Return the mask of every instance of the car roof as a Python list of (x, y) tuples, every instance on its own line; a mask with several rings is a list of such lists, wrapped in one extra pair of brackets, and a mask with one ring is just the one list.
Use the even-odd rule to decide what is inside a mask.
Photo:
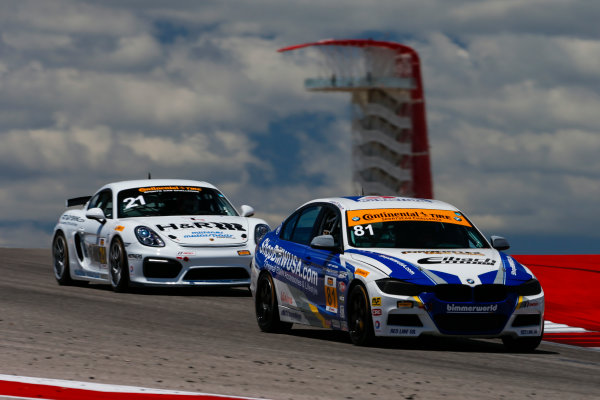
[(204, 181), (189, 180), (183, 179), (144, 179), (140, 180), (132, 180), (115, 182), (104, 185), (100, 190), (108, 188), (112, 189), (114, 191), (119, 191), (132, 188), (145, 187), (150, 187), (154, 186), (158, 187), (167, 186), (186, 186), (201, 187), (217, 189), (214, 185)]
[(392, 196), (352, 196), (350, 197), (336, 197), (316, 199), (308, 202), (307, 204), (318, 202), (324, 202), (333, 204), (342, 210), (384, 209), (431, 209), (444, 210), (459, 211), (456, 207), (448, 203), (439, 200)]

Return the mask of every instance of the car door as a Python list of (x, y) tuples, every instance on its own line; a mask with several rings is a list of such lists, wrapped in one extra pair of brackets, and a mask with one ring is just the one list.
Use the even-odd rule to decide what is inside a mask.
[[(86, 265), (91, 275), (100, 274), (96, 277), (106, 274), (108, 268), (107, 249), (109, 244), (107, 242), (107, 235), (105, 231), (106, 221), (103, 223), (95, 219), (87, 218), (82, 227), (83, 240), (86, 251)], [(106, 220), (113, 218), (113, 204), (112, 191), (109, 189), (105, 189), (94, 195), (88, 204), (88, 210), (95, 208), (100, 208), (104, 213)]]
[(319, 289), (317, 300), (318, 309), (327, 319), (331, 320), (332, 327), (337, 329), (341, 328), (340, 320), (345, 319), (345, 299), (348, 280), (348, 274), (342, 266), (340, 262), (340, 255), (343, 246), (342, 241), (341, 214), (338, 208), (330, 205), (324, 205), (318, 220), (316, 222), (316, 228), (313, 232), (314, 237), (322, 235), (329, 235), (333, 236), (336, 249), (321, 249), (312, 247), (308, 248), (305, 254), (305, 262), (311, 266), (311, 268), (317, 271), (319, 279)]
[(304, 310), (311, 310), (306, 301), (316, 302), (318, 294), (318, 272), (306, 262), (305, 253), (309, 248), (316, 222), (322, 209), (322, 205), (310, 205), (297, 211), (284, 222), (278, 241), (278, 253), (277, 262), (280, 272), (273, 277), (286, 285), (278, 285), (278, 294), (281, 305), (288, 308), (294, 308)]

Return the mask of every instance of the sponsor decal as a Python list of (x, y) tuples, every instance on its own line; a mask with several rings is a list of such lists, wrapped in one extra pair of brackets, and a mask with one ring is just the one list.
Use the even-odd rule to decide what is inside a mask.
[(130, 267), (130, 275), (133, 276), (134, 274), (134, 268), (132, 264)]
[(214, 240), (214, 238), (225, 239), (231, 239), (235, 238), (233, 234), (220, 231), (194, 231), (192, 232), (187, 234), (182, 237), (187, 238), (206, 238), (206, 237), (210, 238)]
[(372, 307), (381, 307), (382, 304), (381, 297), (373, 297), (372, 300)]
[(247, 256), (251, 255), (251, 252), (248, 250), (239, 250), (237, 251), (238, 255), (243, 256)]
[(540, 305), (539, 301), (533, 301), (527, 300), (523, 301), (522, 298), (522, 296), (520, 296), (519, 299), (519, 303), (516, 309), (520, 309), (532, 307), (537, 307)]
[(381, 324), (379, 320), (376, 320), (374, 324), (375, 330), (379, 331), (380, 329), (381, 331)]
[(489, 258), (484, 259), (476, 258), (467, 258), (448, 256), (450, 257), (431, 257), (419, 259), (417, 262), (421, 264), (467, 264), (484, 265), (488, 265), (493, 266), (496, 262)]
[(333, 313), (337, 313), (338, 309), (338, 303), (336, 285), (336, 277), (326, 276), (325, 279), (325, 292), (326, 306), (326, 310)]
[(507, 257), (507, 260), (511, 268), (511, 275), (516, 276), (517, 274), (516, 266), (514, 260), (513, 261), (512, 257)]
[(284, 308), (284, 309), (281, 310), (281, 314), (282, 316), (290, 318), (297, 321), (302, 321), (302, 315), (298, 313)]
[(522, 329), (521, 331), (520, 329), (520, 334), (523, 335), (537, 335), (539, 334), (539, 330), (537, 329)]
[(340, 322), (337, 320), (333, 320), (331, 321), (332, 325), (333, 328), (340, 329)]
[(281, 293), (281, 297), (280, 295), (281, 301), (284, 305), (285, 304), (293, 305), (294, 302), (292, 296), (282, 290)]
[[(61, 216), (61, 221), (64, 222), (77, 222), (81, 223), (85, 221), (84, 219), (75, 215), (65, 214)], [(69, 223), (69, 225), (77, 225), (73, 223)]]
[(339, 289), (341, 293), (345, 293), (346, 289), (346, 283), (342, 281), (341, 280), (338, 284)]
[(495, 313), (498, 309), (498, 304), (490, 305), (467, 305), (451, 304), (447, 304), (446, 309), (447, 313)]
[(341, 304), (339, 308), (340, 312), (340, 317), (343, 321), (344, 320), (346, 319), (345, 310), (344, 306), (342, 305)]
[[(462, 218), (457, 218), (454, 211), (444, 210), (422, 209), (372, 209), (370, 210), (351, 210), (347, 211), (348, 226), (350, 227), (361, 224), (373, 223), (391, 221), (412, 221), (435, 222), (443, 222), (467, 226), (472, 226), (469, 222)], [(354, 220), (354, 217), (359, 217), (361, 220)]]
[(198, 192), (204, 190), (200, 187), (178, 186), (161, 186), (157, 187), (155, 186), (150, 187), (138, 188), (138, 191), (142, 193), (157, 192), (173, 192), (177, 191), (182, 192)]
[(414, 250), (412, 251), (402, 251), (402, 254), (422, 254), (435, 255), (448, 254), (461, 255), (480, 256), (484, 256), (484, 254), (480, 252), (461, 251), (447, 250)]
[(120, 225), (119, 225), (115, 227), (115, 231), (117, 231), (122, 232), (125, 228), (124, 226)]
[(355, 274), (366, 278), (370, 273), (370, 272), (363, 270), (359, 268), (358, 267), (355, 271)]
[(431, 200), (425, 199), (411, 198), (392, 196), (363, 196), (356, 199), (357, 202), (361, 202), (384, 201), (397, 201), (418, 202), (422, 202), (431, 203)]
[(402, 329), (396, 328), (392, 328), (394, 329), (390, 329), (390, 334), (407, 335), (416, 335), (416, 329), (408, 329), (404, 328)]
[(382, 309), (378, 308), (374, 308), (373, 310), (372, 308), (372, 315), (375, 316), (381, 316), (382, 314)]
[(142, 254), (128, 254), (128, 257), (129, 259), (140, 260), (142, 259)]
[(469, 284), (473, 285), (475, 282), (473, 279), (469, 278), (465, 280), (467, 281), (466, 282)]
[(194, 251), (178, 251), (177, 254), (177, 256), (195, 256), (196, 254), (196, 252)]
[(396, 264), (401, 266), (404, 269), (411, 275), (415, 275), (413, 274), (415, 273), (410, 266), (403, 262), (397, 259), (384, 255), (380, 255), (381, 258), (388, 260)]
[(195, 222), (193, 223), (182, 223), (178, 224), (172, 223), (164, 225), (158, 224), (155, 226), (161, 231), (169, 230), (188, 229), (217, 229), (221, 230), (242, 231), (246, 231), (241, 224), (235, 223), (199, 222)]
[(341, 330), (344, 331), (348, 331), (348, 325), (346, 321), (342, 321), (341, 324)]
[[(268, 238), (261, 242), (260, 251), (265, 257), (265, 265), (268, 261), (276, 265), (272, 267), (275, 271), (279, 272), (292, 283), (299, 287), (309, 291), (315, 295), (318, 293), (317, 287), (318, 279), (318, 272), (309, 266), (303, 264), (301, 259), (293, 254), (277, 245), (273, 246)], [(279, 268), (283, 271), (278, 271)]]

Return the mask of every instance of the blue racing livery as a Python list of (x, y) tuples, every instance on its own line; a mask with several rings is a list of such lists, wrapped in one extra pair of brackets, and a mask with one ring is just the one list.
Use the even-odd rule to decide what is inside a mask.
[(499, 338), (510, 351), (533, 351), (539, 344), (543, 335), (544, 293), (535, 276), (524, 266), (502, 251), (510, 248), (506, 239), (494, 235), (488, 241), (464, 214), (451, 205), (435, 200), (406, 198), (394, 196), (355, 196), (313, 200), (305, 204), (292, 213), (276, 230), (268, 233), (260, 240), (251, 267), (251, 288), (255, 303), (256, 319), (261, 330), (269, 332), (284, 331), (297, 324), (347, 331), (354, 345), (367, 345), (378, 337), (418, 337), (422, 335)]

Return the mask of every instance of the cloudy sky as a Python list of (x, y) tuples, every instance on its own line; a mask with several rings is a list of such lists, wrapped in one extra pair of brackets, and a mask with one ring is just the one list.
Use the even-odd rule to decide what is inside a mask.
[(507, 236), (515, 253), (600, 253), (600, 245), (600, 117), (600, 2), (580, 0), (389, 0), (385, 1), (345, 0), (255, 0), (249, 1), (167, 0), (5, 0), (0, 3), (0, 247), (50, 247), (52, 230), (67, 198), (90, 194), (107, 182), (152, 176), (208, 180), (221, 188), (237, 206), (250, 203), (273, 227), (301, 203), (316, 197), (352, 194), (350, 164), (350, 100), (347, 94), (306, 92), (302, 82), (315, 71), (311, 56), (276, 53), (280, 47), (330, 38), (393, 40), (413, 47), (421, 56), (431, 148), (435, 196), (464, 210), (484, 233)]

